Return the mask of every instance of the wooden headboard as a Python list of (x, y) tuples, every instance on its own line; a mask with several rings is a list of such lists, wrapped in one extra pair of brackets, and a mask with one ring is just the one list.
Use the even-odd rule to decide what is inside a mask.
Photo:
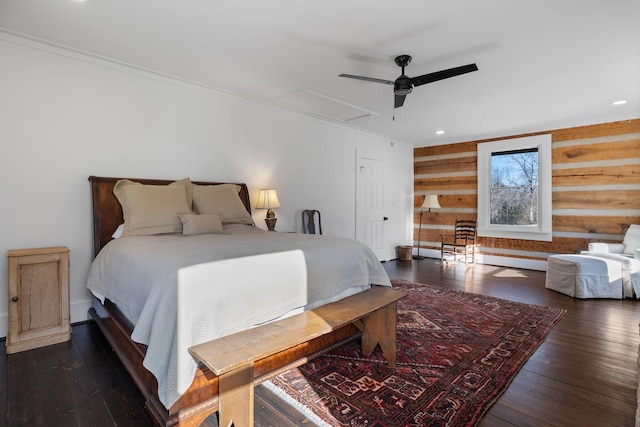
[[(119, 202), (113, 193), (113, 188), (116, 182), (121, 179), (126, 179), (148, 185), (167, 185), (175, 181), (167, 180), (126, 178), (103, 177), (90, 176), (89, 180), (91, 184), (92, 198), (93, 222), (94, 258), (102, 248), (102, 247), (112, 240), (111, 236), (119, 225), (123, 223), (123, 213)], [(251, 213), (251, 209), (249, 195), (247, 186), (243, 183), (232, 183), (241, 186), (239, 195), (248, 212)], [(202, 185), (215, 185), (226, 184), (222, 182), (214, 182), (192, 181), (192, 183)]]

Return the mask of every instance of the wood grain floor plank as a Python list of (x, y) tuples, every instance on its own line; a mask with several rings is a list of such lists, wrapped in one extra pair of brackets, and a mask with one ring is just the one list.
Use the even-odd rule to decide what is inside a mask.
[(86, 368), (78, 373), (89, 374), (91, 378), (87, 378), (87, 381), (93, 381), (100, 394), (99, 398), (109, 411), (109, 415), (115, 425), (133, 427), (150, 423), (150, 418), (146, 415), (142, 398), (132, 384), (127, 382), (129, 378), (122, 366), (109, 349), (100, 338), (103, 338), (99, 331), (96, 335), (96, 325), (91, 324), (74, 334), (74, 338)]
[(478, 427), (507, 427), (511, 426), (522, 427), (539, 427), (545, 425), (537, 418), (528, 416), (499, 402), (492, 407), (490, 412), (484, 416), (480, 422)]
[(604, 394), (599, 391), (588, 390), (556, 379), (523, 369), (519, 375), (518, 379), (512, 383), (516, 388), (527, 387), (538, 392), (542, 392), (559, 400), (573, 400), (573, 407), (580, 407), (585, 404), (598, 407), (604, 412), (608, 413), (612, 412), (613, 418), (622, 413), (629, 413), (629, 404), (614, 397)]

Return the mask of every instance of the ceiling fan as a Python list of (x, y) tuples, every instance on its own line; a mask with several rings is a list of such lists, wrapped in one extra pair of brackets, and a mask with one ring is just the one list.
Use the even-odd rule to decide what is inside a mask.
[(395, 58), (395, 63), (402, 68), (402, 74), (394, 81), (347, 74), (341, 74), (338, 76), (342, 77), (392, 85), (394, 86), (394, 109), (403, 106), (407, 94), (411, 93), (414, 87), (464, 74), (479, 70), (475, 63), (448, 69), (426, 74), (412, 78), (405, 75), (405, 68), (411, 62), (412, 57), (408, 55), (400, 55)]

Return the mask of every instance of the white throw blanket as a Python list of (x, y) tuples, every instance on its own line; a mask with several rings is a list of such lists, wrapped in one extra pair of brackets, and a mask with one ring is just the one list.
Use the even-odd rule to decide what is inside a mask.
[[(278, 318), (281, 314), (305, 305), (307, 300), (307, 272), (303, 251), (295, 250), (210, 262), (180, 269), (178, 273), (177, 316), (177, 393), (182, 394), (187, 391), (193, 380), (197, 365), (188, 352), (188, 347), (208, 341), (213, 336), (224, 336)], [(216, 278), (216, 282), (231, 284), (216, 298), (202, 298), (210, 288), (212, 276)], [(244, 313), (239, 320), (237, 313)], [(280, 297), (287, 294), (286, 300)]]
[(640, 260), (622, 254), (610, 252), (584, 251), (583, 250), (582, 255), (588, 255), (605, 260), (612, 260), (621, 264), (623, 289), (623, 297), (628, 298), (640, 298)]
[[(104, 247), (93, 262), (88, 279), (88, 288), (98, 297), (105, 297), (114, 302), (135, 325), (132, 335), (134, 341), (147, 345), (144, 366), (157, 378), (159, 399), (168, 409), (191, 384), (196, 367), (187, 351), (188, 346), (214, 339), (231, 332), (227, 326), (237, 324), (242, 329), (280, 317), (295, 309), (308, 309), (340, 299), (368, 288), (371, 284), (390, 286), (389, 278), (374, 254), (366, 245), (351, 239), (288, 233), (267, 232), (248, 225), (225, 226), (225, 233), (184, 237), (180, 235), (134, 236), (114, 240)], [(245, 256), (302, 250), (307, 277), (297, 290), (272, 289), (268, 302), (263, 296), (246, 299), (239, 297), (254, 283), (260, 283), (261, 269), (231, 262), (223, 268), (234, 268), (222, 274), (203, 274), (211, 261), (229, 260)], [(299, 272), (283, 265), (289, 254), (278, 258), (279, 267), (274, 273), (288, 289)], [(195, 320), (197, 331), (189, 331), (188, 323), (177, 325), (185, 316)], [(242, 306), (242, 310), (232, 309), (227, 294), (239, 298), (233, 304)], [(178, 304), (179, 295), (186, 296), (194, 286), (200, 290)], [(187, 307), (187, 313), (183, 313), (179, 306)]]

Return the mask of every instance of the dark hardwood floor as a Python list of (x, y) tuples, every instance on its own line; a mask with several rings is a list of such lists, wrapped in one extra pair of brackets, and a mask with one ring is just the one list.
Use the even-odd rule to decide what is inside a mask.
[[(483, 418), (480, 426), (633, 426), (636, 412), (637, 364), (639, 338), (640, 300), (577, 300), (544, 288), (544, 272), (480, 265), (468, 267), (462, 264), (445, 267), (432, 258), (419, 261), (391, 261), (384, 264), (391, 278), (399, 278), (527, 303), (562, 308), (568, 310), (546, 340), (526, 363), (508, 389)], [(17, 426), (150, 426), (151, 422), (145, 410), (142, 398), (95, 325), (91, 323), (75, 324), (70, 342), (7, 356), (2, 352), (0, 359), (0, 413), (7, 413), (0, 425)], [(256, 426), (289, 426), (310, 424), (302, 417), (258, 385), (256, 393)]]

